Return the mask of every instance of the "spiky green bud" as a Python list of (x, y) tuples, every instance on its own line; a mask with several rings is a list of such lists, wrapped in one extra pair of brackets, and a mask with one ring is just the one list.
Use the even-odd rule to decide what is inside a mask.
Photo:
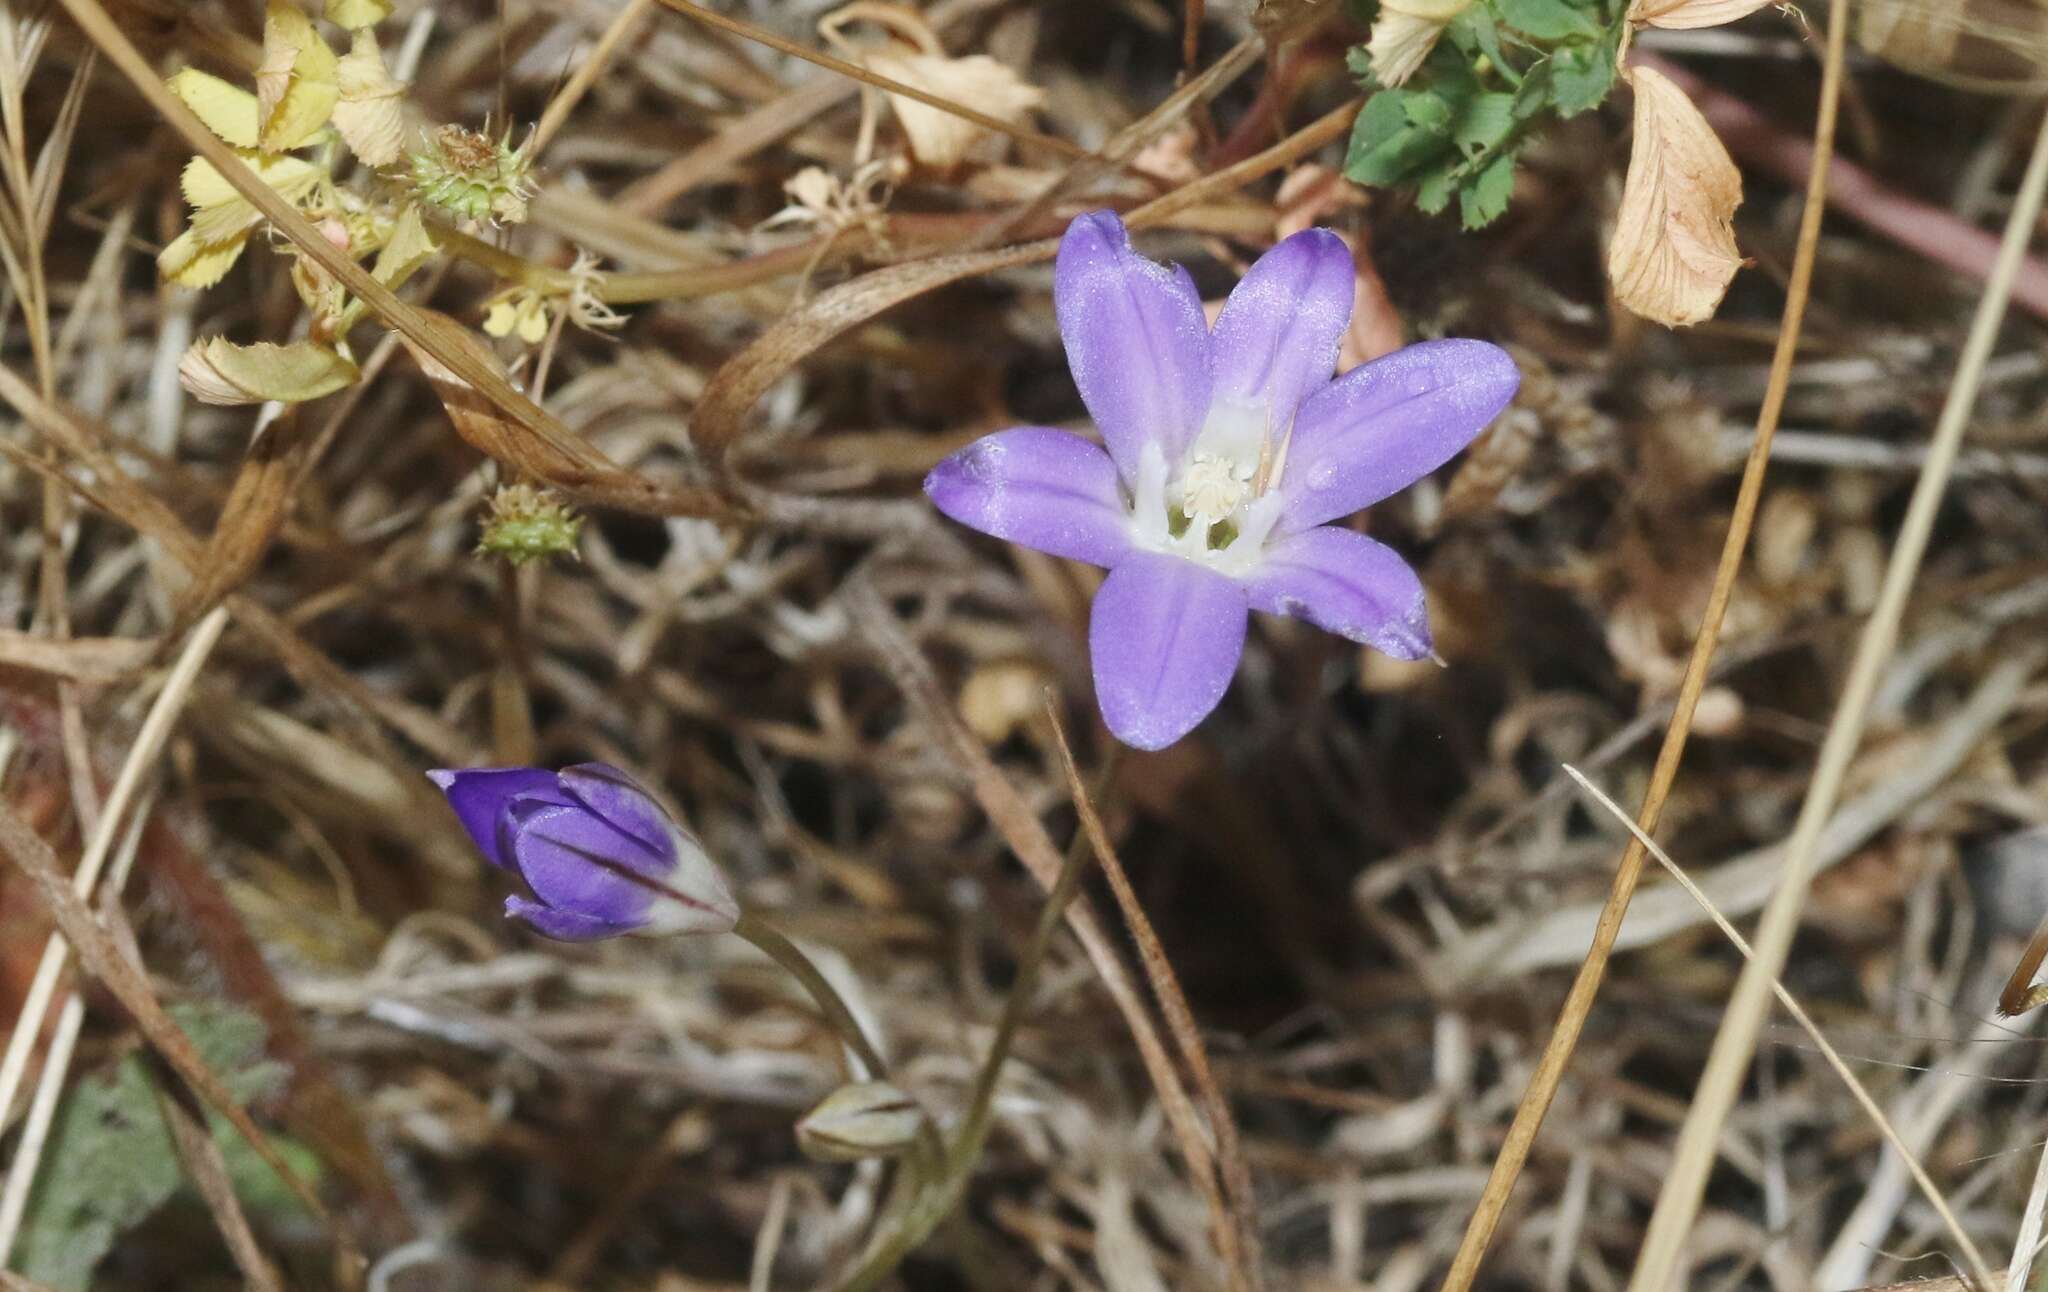
[(522, 484), (500, 487), (490, 500), (488, 515), (484, 518), (477, 555), (496, 555), (517, 566), (563, 554), (575, 559), (583, 518), (549, 491)]
[(427, 136), (421, 148), (408, 153), (413, 187), (422, 201), (463, 219), (517, 224), (525, 221), (532, 187), (529, 175), (532, 158), (526, 148), (511, 148), (509, 133), (495, 143), (484, 133), (449, 124)]

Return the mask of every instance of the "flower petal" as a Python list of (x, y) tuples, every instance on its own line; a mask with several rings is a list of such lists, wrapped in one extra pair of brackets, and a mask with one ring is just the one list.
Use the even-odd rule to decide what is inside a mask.
[(560, 910), (516, 896), (507, 896), (503, 910), (507, 917), (519, 919), (544, 936), (561, 941), (592, 941), (634, 932), (638, 926), (631, 924), (616, 924), (570, 911)]
[(1429, 656), (1431, 643), (1422, 585), (1410, 565), (1389, 547), (1351, 531), (1325, 525), (1278, 540), (1267, 549), (1260, 569), (1246, 581), (1252, 609), (1301, 618), (1323, 629), (1405, 661)]
[(1119, 485), (1116, 466), (1101, 448), (1078, 436), (1049, 428), (1021, 427), (986, 436), (936, 465), (925, 481), (925, 491), (941, 513), (976, 530), (1047, 553), (1109, 566), (1129, 548), (1129, 517)]
[(1098, 703), (1110, 730), (1127, 745), (1146, 750), (1162, 749), (1184, 736), (1216, 707), (1232, 680), (1242, 652), (1248, 620), (1246, 593), (1239, 583), (1186, 559), (1142, 550), (1131, 554), (1111, 571), (1094, 600), (1090, 626), (1090, 645)]
[(556, 774), (542, 769), (526, 767), (451, 770), (437, 769), (426, 772), (430, 780), (444, 793), (466, 831), (489, 862), (503, 867), (509, 862), (499, 849), (499, 827), (504, 810), (515, 796), (547, 793), (556, 787)]
[(1231, 293), (1212, 331), (1213, 400), (1259, 407), (1273, 427), (1284, 430), (1307, 395), (1329, 381), (1354, 301), (1354, 266), (1348, 246), (1331, 230), (1316, 228), (1293, 234), (1259, 258)]
[(1300, 531), (1358, 511), (1394, 493), (1437, 468), (1461, 450), (1507, 405), (1520, 381), (1514, 361), (1499, 347), (1476, 340), (1450, 339), (1415, 344), (1361, 366), (1308, 397), (1297, 416), (1279, 487), (1286, 497), (1280, 532)]
[(501, 846), (535, 895), (549, 907), (605, 922), (638, 927), (644, 923), (657, 894), (656, 884), (666, 879), (667, 867), (659, 864), (650, 851), (575, 802), (557, 802), (535, 796), (518, 798), (507, 808)]
[(593, 762), (566, 767), (557, 775), (562, 789), (608, 823), (659, 854), (668, 850), (671, 821), (665, 809), (630, 775), (612, 765)]
[(1139, 452), (1146, 441), (1159, 443), (1169, 463), (1177, 463), (1207, 413), (1211, 388), (1210, 342), (1199, 294), (1184, 268), (1159, 264), (1135, 253), (1121, 220), (1111, 211), (1098, 211), (1075, 218), (1063, 236), (1055, 266), (1054, 304), (1074, 381), (1125, 481), (1135, 480)]

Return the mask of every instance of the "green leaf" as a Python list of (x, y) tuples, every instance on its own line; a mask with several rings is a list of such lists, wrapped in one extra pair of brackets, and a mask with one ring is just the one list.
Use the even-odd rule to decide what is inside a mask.
[(1439, 111), (1448, 122), (1449, 113), (1440, 99), (1401, 90), (1382, 91), (1370, 98), (1356, 120), (1344, 170), (1345, 175), (1357, 183), (1384, 186), (1404, 181), (1449, 147), (1448, 129), (1418, 125), (1410, 116), (1410, 101), (1426, 96), (1436, 104), (1417, 109), (1426, 119)]
[(1494, 0), (1502, 22), (1507, 26), (1538, 41), (1558, 41), (1578, 37), (1594, 37), (1600, 35), (1600, 27), (1585, 11), (1563, 0)]
[[(90, 1286), (93, 1270), (123, 1234), (144, 1220), (178, 1190), (182, 1172), (141, 1061), (130, 1056), (106, 1076), (81, 1080), (67, 1093), (55, 1119), (44, 1159), (46, 1165), (32, 1194), (16, 1254), (20, 1273), (61, 1292), (82, 1292)], [(275, 1090), (285, 1074), (280, 1066), (263, 1058), (264, 1026), (251, 1014), (224, 1004), (173, 1006), (169, 1012), (237, 1100), (246, 1103)], [(255, 1155), (223, 1121), (213, 1127), (233, 1174), (238, 1158), (254, 1164)], [(294, 1154), (310, 1157), (302, 1146)]]
[(194, 342), (179, 362), (180, 384), (200, 402), (221, 405), (252, 404), (272, 400), (295, 404), (317, 398), (354, 383), (359, 374), (355, 364), (334, 350), (308, 339), (283, 345), (266, 342), (240, 346), (217, 336)]
[(1462, 226), (1471, 231), (1491, 222), (1504, 212), (1512, 195), (1516, 158), (1512, 152), (1503, 152), (1486, 165), (1459, 193)]
[(1451, 109), (1438, 94), (1425, 91), (1402, 91), (1404, 115), (1412, 125), (1434, 132), (1441, 132), (1450, 125), (1452, 117)]
[(1520, 85), (1522, 78), (1503, 52), (1499, 29), (1491, 11), (1483, 5), (1473, 5), (1458, 16), (1447, 30), (1447, 35), (1461, 48), (1476, 49), (1509, 83)]
[(1615, 81), (1615, 60), (1619, 37), (1618, 29), (1594, 43), (1569, 45), (1559, 49), (1551, 61), (1552, 102), (1560, 116), (1569, 117), (1597, 106), (1605, 100)]
[(1455, 191), (1455, 168), (1446, 166), (1422, 178), (1416, 188), (1418, 208), (1427, 213), (1434, 214), (1444, 211)]
[(1501, 91), (1475, 95), (1457, 122), (1453, 137), (1458, 146), (1469, 154), (1481, 155), (1503, 144), (1516, 126), (1515, 96)]

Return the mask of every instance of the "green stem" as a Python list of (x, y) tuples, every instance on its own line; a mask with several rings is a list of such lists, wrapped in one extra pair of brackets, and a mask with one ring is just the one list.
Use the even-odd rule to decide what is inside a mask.
[[(1004, 1006), (987, 1056), (978, 1073), (967, 1114), (945, 1160), (944, 1173), (903, 1220), (840, 1287), (838, 1292), (865, 1292), (878, 1284), (952, 1212), (980, 1155), (993, 1122), (994, 1097), (1012, 1045), (1035, 991), (1050, 943), (1085, 874), (1090, 853), (1085, 833), (1077, 831), (1038, 922)], [(1102, 771), (1104, 783), (1112, 776), (1122, 748), (1114, 745)]]
[(888, 1080), (888, 1067), (844, 999), (811, 959), (789, 939), (752, 912), (743, 912), (732, 932), (750, 943), (798, 980), (843, 1041), (854, 1050), (869, 1080)]

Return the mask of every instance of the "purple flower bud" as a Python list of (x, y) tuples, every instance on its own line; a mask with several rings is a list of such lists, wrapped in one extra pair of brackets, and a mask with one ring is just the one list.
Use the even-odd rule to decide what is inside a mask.
[(664, 934), (725, 932), (733, 928), (741, 913), (724, 880), (693, 835), (672, 818), (649, 793), (623, 771), (604, 763), (585, 763), (554, 772), (524, 767), (429, 771), (427, 776), (441, 789), (486, 860), (519, 873), (535, 898), (507, 897), (505, 910), (548, 937), (564, 940), (591, 940), (631, 933)]

